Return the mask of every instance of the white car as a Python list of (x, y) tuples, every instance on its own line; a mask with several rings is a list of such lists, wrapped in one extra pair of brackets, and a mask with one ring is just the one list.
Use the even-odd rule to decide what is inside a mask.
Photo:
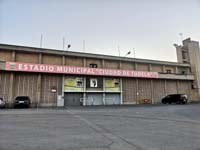
[(4, 102), (3, 98), (0, 98), (0, 108), (5, 108), (6, 103)]

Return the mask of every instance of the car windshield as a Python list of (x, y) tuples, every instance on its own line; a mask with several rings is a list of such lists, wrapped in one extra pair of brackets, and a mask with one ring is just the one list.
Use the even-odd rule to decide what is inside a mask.
[(16, 97), (16, 100), (29, 100), (29, 98), (25, 96), (21, 97)]

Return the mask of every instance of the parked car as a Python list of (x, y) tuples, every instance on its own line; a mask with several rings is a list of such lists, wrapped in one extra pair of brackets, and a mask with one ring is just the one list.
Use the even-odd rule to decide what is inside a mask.
[(168, 95), (162, 99), (162, 103), (164, 104), (168, 103), (169, 104), (173, 103), (180, 104), (186, 104), (188, 101), (187, 95), (185, 94), (170, 94), (172, 95)]
[(25, 108), (29, 108), (31, 103), (31, 101), (29, 97), (27, 96), (17, 96), (15, 99), (14, 104), (14, 108), (22, 108), (20, 107)]
[(5, 108), (6, 104), (4, 100), (2, 99), (4, 98), (0, 98), (0, 108)]

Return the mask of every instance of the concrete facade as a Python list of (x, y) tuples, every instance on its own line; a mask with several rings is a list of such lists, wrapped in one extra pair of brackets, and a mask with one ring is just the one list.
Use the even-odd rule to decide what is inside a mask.
[[(194, 76), (195, 79), (194, 80), (192, 84), (192, 88), (197, 91), (198, 91), (198, 95), (200, 95), (200, 55), (199, 42), (195, 41), (193, 41), (189, 38), (187, 39), (185, 39), (182, 43), (182, 45), (175, 45), (176, 48), (178, 61), (179, 63), (190, 64), (190, 71)], [(181, 69), (180, 72), (182, 71), (182, 73), (187, 73), (188, 70)]]
[[(19, 46), (7, 45), (1, 44), (0, 47), (0, 97), (3, 97), (11, 107), (15, 97), (21, 95), (26, 95), (30, 97), (32, 102), (32, 106), (45, 106), (49, 107), (58, 105), (57, 104), (58, 95), (66, 99), (65, 95), (70, 95), (70, 93), (76, 93), (82, 96), (81, 99), (89, 99), (96, 96), (96, 99), (102, 99), (102, 103), (93, 101), (89, 104), (97, 103), (102, 105), (116, 103), (112, 100), (120, 98), (120, 104), (142, 104), (144, 99), (148, 99), (152, 104), (161, 102), (161, 98), (169, 94), (182, 93), (186, 93), (191, 101), (199, 101), (199, 90), (193, 87), (193, 85), (196, 81), (198, 71), (194, 71), (194, 67), (193, 63), (182, 63), (178, 57), (179, 63), (171, 62), (150, 60), (142, 59), (119, 57), (103, 55), (99, 55), (66, 51), (47, 49)], [(34, 72), (27, 72), (9, 71), (5, 70), (5, 66), (6, 62), (17, 62), (39, 64), (60, 65), (71, 66), (88, 67), (92, 64), (96, 64), (98, 68), (117, 69), (153, 72), (158, 72), (159, 76), (157, 79), (151, 78), (121, 77), (96, 76), (86, 75), (61, 74)], [(69, 78), (77, 78), (77, 80), (83, 80), (83, 89), (80, 91), (65, 91), (64, 86), (65, 80)], [(117, 91), (106, 91), (106, 80), (114, 80), (120, 89)], [(97, 79), (99, 88), (90, 88), (89, 86), (90, 82), (88, 81), (94, 78)], [(56, 88), (56, 93), (51, 92), (51, 88)], [(191, 45), (190, 44), (189, 49), (198, 48)]]

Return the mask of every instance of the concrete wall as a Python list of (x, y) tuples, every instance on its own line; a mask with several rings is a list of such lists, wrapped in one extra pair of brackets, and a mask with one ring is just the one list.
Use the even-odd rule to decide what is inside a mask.
[(72, 66), (78, 66), (83, 67), (84, 66), (84, 62), (83, 58), (75, 57), (64, 57), (65, 59), (65, 65)]
[(128, 70), (134, 70), (134, 63), (126, 62), (121, 62), (121, 69)]
[(137, 102), (137, 83), (136, 79), (130, 78), (123, 78), (122, 82), (123, 96), (123, 103), (126, 104), (136, 104)]
[(120, 65), (118, 61), (104, 60), (104, 68), (115, 69), (119, 69), (120, 67), (119, 68)]
[[(43, 54), (42, 57), (42, 63), (45, 64), (60, 65), (62, 64), (62, 57), (58, 55), (51, 55)], [(21, 60), (23, 60), (22, 58)]]
[(22, 61), (26, 63), (38, 63), (39, 59), (38, 54), (30, 53), (16, 53), (16, 62), (21, 62)]
[(166, 91), (165, 88), (165, 80), (161, 80), (157, 79), (159, 80), (153, 80), (153, 103), (160, 103), (162, 98), (166, 95), (165, 92)]
[(10, 51), (0, 51), (0, 60), (3, 61), (12, 61), (12, 52)]
[(86, 67), (89, 67), (90, 64), (97, 64), (98, 69), (99, 68), (102, 68), (103, 67), (102, 62), (103, 61), (99, 59), (95, 59), (87, 58), (86, 61)]
[(161, 65), (151, 65), (151, 71), (156, 72), (163, 72), (163, 69)]
[(10, 84), (10, 76), (11, 74), (10, 73), (1, 71), (0, 74), (0, 97), (1, 97), (7, 102), (9, 102), (9, 96), (10, 90), (11, 90), (9, 86)]
[(149, 64), (145, 64), (139, 63), (137, 65), (137, 70), (140, 71), (149, 71)]
[[(177, 54), (178, 60), (178, 62), (183, 62), (188, 63), (186, 62), (190, 63), (191, 67), (191, 69), (187, 72), (194, 74), (195, 80), (193, 82), (193, 88), (194, 88), (192, 92), (195, 100), (200, 98), (200, 54), (199, 43), (196, 41), (191, 41), (191, 39), (189, 38), (187, 39), (185, 39), (182, 44), (184, 45), (180, 46), (182, 45), (176, 47)], [(183, 53), (186, 53), (185, 59), (183, 59)], [(181, 68), (179, 71), (185, 71)], [(198, 92), (198, 97), (197, 95), (194, 91)]]
[[(48, 74), (42, 74), (41, 91), (40, 106), (56, 106), (57, 100), (57, 95), (62, 95), (62, 75)], [(54, 93), (50, 90), (52, 89), (56, 89), (57, 91)]]
[(119, 69), (119, 62), (115, 61), (108, 60), (104, 60), (104, 68), (115, 69)]

